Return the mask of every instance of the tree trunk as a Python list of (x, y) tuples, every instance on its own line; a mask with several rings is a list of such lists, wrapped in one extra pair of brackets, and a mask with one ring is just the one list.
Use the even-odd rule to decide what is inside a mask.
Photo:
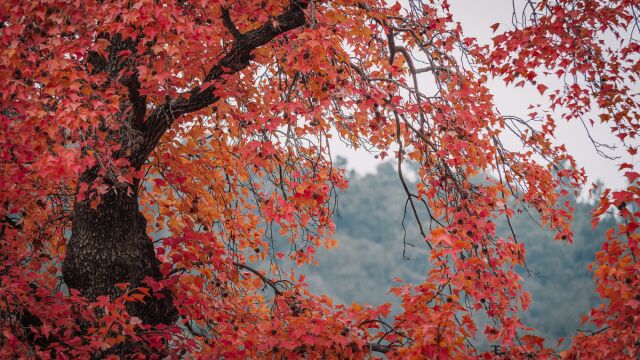
[[(72, 234), (67, 246), (67, 252), (63, 267), (63, 277), (69, 288), (78, 289), (83, 296), (94, 299), (102, 295), (117, 296), (123, 292), (114, 286), (118, 283), (130, 283), (131, 289), (140, 286), (143, 279), (147, 276), (157, 279), (161, 279), (160, 262), (156, 257), (152, 241), (146, 232), (146, 220), (139, 210), (137, 192), (130, 196), (124, 190), (113, 187), (108, 193), (103, 194), (97, 209), (91, 209), (88, 201), (76, 202), (72, 220)], [(159, 323), (170, 324), (176, 321), (177, 313), (172, 301), (172, 297), (169, 291), (165, 290), (158, 294), (152, 294), (150, 298), (145, 298), (145, 303), (128, 303), (127, 308), (131, 315), (137, 316), (145, 323), (154, 325)]]
[[(72, 234), (67, 246), (67, 252), (63, 267), (63, 276), (67, 286), (79, 290), (85, 297), (94, 298), (103, 295), (116, 296), (120, 294), (114, 284), (126, 282), (137, 288), (144, 277), (160, 278), (159, 261), (155, 256), (152, 242), (146, 232), (146, 221), (139, 211), (137, 191), (131, 196), (127, 196), (125, 191), (115, 186), (108, 193), (103, 195), (97, 209), (92, 209), (87, 201), (76, 203), (72, 220)], [(90, 51), (88, 61), (92, 65), (94, 73), (108, 73), (113, 79), (117, 79), (122, 69), (128, 67), (134, 77), (118, 79), (129, 89), (128, 99), (132, 106), (130, 125), (136, 132), (139, 142), (129, 143), (127, 137), (120, 138), (122, 148), (116, 155), (125, 156), (124, 149), (131, 150), (128, 160), (133, 168), (140, 169), (167, 130), (172, 126), (174, 120), (183, 115), (203, 109), (219, 100), (212, 85), (204, 89), (194, 88), (188, 98), (180, 96), (157, 106), (145, 119), (146, 98), (139, 93), (139, 83), (136, 77), (135, 63), (123, 62), (119, 52), (129, 50), (135, 53), (137, 44), (132, 40), (123, 40), (120, 34), (99, 34), (110, 42), (107, 56)], [(301, 26), (305, 23), (305, 10), (311, 2), (304, 0), (292, 0), (287, 10), (262, 26), (241, 35), (226, 14), (225, 25), (232, 30), (235, 40), (227, 54), (209, 70), (205, 79), (207, 83), (221, 80), (223, 76), (239, 72), (250, 64), (255, 49), (266, 44), (278, 35)], [(129, 304), (128, 308), (131, 314), (140, 317), (146, 324), (173, 323), (177, 318), (177, 311), (173, 305), (170, 292), (164, 289), (161, 298), (145, 299), (145, 303)], [(96, 177), (95, 168), (81, 176), (80, 182), (91, 183)], [(112, 134), (116, 139), (118, 134)]]

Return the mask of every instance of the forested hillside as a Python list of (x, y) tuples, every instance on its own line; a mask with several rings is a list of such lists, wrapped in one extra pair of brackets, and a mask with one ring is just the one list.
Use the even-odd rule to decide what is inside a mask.
[[(339, 251), (321, 251), (318, 257), (320, 266), (309, 268), (308, 282), (312, 290), (327, 294), (344, 303), (358, 302), (375, 305), (390, 302), (397, 306), (392, 295), (386, 293), (394, 284), (394, 277), (407, 282), (418, 281), (427, 270), (427, 251), (409, 214), (405, 217), (406, 238), (403, 226), (403, 216), (406, 197), (400, 185), (394, 165), (382, 162), (375, 174), (360, 176), (352, 172), (348, 190), (339, 195), (339, 214), (336, 218), (337, 231), (336, 237), (339, 241)], [(558, 338), (571, 336), (580, 326), (580, 318), (598, 302), (588, 264), (592, 261), (604, 238), (604, 230), (612, 226), (614, 218), (607, 218), (593, 231), (590, 214), (593, 207), (587, 203), (570, 198), (575, 210), (573, 229), (575, 236), (573, 245), (553, 240), (552, 234), (538, 225), (535, 220), (524, 213), (515, 216), (511, 222), (519, 240), (525, 242), (528, 271), (521, 269), (520, 273), (524, 279), (525, 289), (532, 294), (532, 304), (524, 317), (526, 325), (534, 327), (547, 339), (548, 345), (554, 346)], [(504, 236), (511, 235), (507, 222), (497, 224), (498, 232)]]

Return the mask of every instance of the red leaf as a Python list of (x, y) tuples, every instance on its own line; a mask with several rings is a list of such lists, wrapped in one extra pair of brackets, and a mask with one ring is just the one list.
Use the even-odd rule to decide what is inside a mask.
[(125, 57), (130, 55), (133, 53), (129, 50), (123, 50), (117, 53), (118, 57)]
[(543, 93), (549, 88), (543, 84), (538, 84), (537, 87), (537, 89), (541, 95), (545, 94)]
[(619, 165), (619, 170), (628, 169), (633, 169), (633, 165), (629, 163), (623, 163)]
[(639, 177), (640, 177), (640, 174), (636, 172), (628, 171), (630, 172), (626, 172), (625, 175), (629, 180), (629, 183), (634, 183), (635, 180)]

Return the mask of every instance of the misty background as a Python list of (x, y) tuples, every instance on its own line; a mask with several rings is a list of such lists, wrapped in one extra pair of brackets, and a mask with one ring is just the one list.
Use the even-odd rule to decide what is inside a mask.
[[(371, 152), (349, 146), (335, 137), (331, 142), (332, 153), (345, 159), (340, 166), (349, 170), (349, 189), (339, 195), (339, 210), (335, 218), (337, 229), (335, 237), (339, 242), (338, 248), (331, 251), (319, 250), (317, 256), (319, 267), (310, 266), (306, 270), (310, 290), (317, 294), (328, 294), (337, 302), (348, 304), (355, 302), (376, 305), (391, 302), (395, 311), (399, 310), (398, 301), (388, 293), (389, 288), (399, 285), (392, 280), (397, 277), (406, 282), (417, 284), (428, 271), (428, 252), (411, 218), (405, 219), (407, 243), (416, 243), (416, 247), (404, 246), (403, 214), (406, 196), (400, 184), (394, 164), (383, 162), (375, 156), (375, 150)], [(536, 334), (546, 339), (546, 346), (555, 347), (559, 338), (566, 338), (561, 348), (566, 347), (578, 329), (586, 329), (581, 324), (581, 318), (600, 302), (588, 265), (592, 263), (605, 238), (604, 232), (616, 224), (612, 216), (604, 218), (596, 229), (592, 229), (591, 214), (597, 194), (588, 195), (586, 191), (577, 199), (572, 196), (568, 198), (575, 210), (573, 223), (574, 243), (554, 241), (552, 232), (542, 228), (525, 214), (515, 215), (512, 223), (519, 240), (525, 243), (528, 270), (520, 269), (525, 290), (532, 294), (532, 303), (523, 317), (524, 325), (536, 328)], [(607, 127), (597, 124), (589, 131), (596, 141), (618, 147), (606, 153), (615, 160), (600, 157), (582, 124), (557, 120), (555, 144), (565, 144), (568, 153), (574, 156), (578, 166), (584, 168), (588, 177), (587, 189), (594, 183), (614, 189), (626, 187), (626, 180), (617, 170), (622, 162), (637, 163), (637, 159), (631, 159)], [(521, 8), (524, 0), (485, 0), (481, 1), (449, 0), (454, 20), (461, 23), (465, 36), (476, 38), (479, 44), (490, 44), (494, 35), (491, 25), (499, 23), (498, 33), (512, 28), (513, 7)], [(496, 107), (501, 114), (525, 117), (531, 104), (548, 105), (547, 99), (530, 85), (520, 88), (507, 86), (498, 78), (488, 82)], [(498, 235), (509, 236), (506, 219), (497, 224)], [(507, 138), (503, 142), (518, 151), (521, 147), (517, 142)], [(563, 85), (558, 80), (546, 79), (551, 87)], [(428, 87), (429, 77), (420, 77), (421, 87)], [(482, 347), (482, 325), (478, 324), (478, 341)]]
[[(362, 175), (352, 170), (349, 174), (349, 188), (338, 195), (338, 212), (335, 217), (337, 229), (334, 237), (339, 241), (338, 248), (329, 251), (318, 249), (318, 267), (311, 265), (304, 269), (310, 289), (313, 293), (330, 295), (337, 303), (349, 304), (355, 302), (373, 305), (392, 303), (394, 313), (400, 310), (398, 300), (388, 292), (389, 288), (400, 285), (392, 280), (397, 277), (408, 283), (418, 284), (428, 270), (428, 250), (418, 232), (415, 222), (409, 217), (403, 222), (404, 207), (406, 196), (401, 186), (394, 164), (390, 162), (382, 162), (370, 173)], [(524, 269), (518, 270), (524, 281), (524, 289), (532, 294), (531, 306), (523, 317), (525, 325), (536, 328), (536, 334), (546, 338), (546, 345), (555, 347), (559, 338), (571, 338), (581, 326), (581, 319), (598, 301), (588, 264), (594, 261), (595, 254), (602, 245), (605, 231), (616, 223), (612, 217), (605, 218), (596, 229), (592, 231), (591, 214), (593, 207), (588, 201), (578, 201), (572, 196), (567, 198), (575, 208), (573, 228), (575, 236), (573, 244), (553, 240), (553, 233), (541, 227), (526, 214), (515, 215), (512, 222), (519, 240), (524, 242), (529, 273)], [(496, 223), (499, 236), (508, 237), (510, 233), (505, 218)], [(478, 324), (479, 343), (482, 347), (483, 326)], [(405, 240), (417, 246), (404, 245)]]

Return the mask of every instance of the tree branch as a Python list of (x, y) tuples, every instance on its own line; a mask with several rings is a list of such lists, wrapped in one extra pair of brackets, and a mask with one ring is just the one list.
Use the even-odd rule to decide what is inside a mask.
[(233, 22), (230, 16), (229, 9), (223, 6), (224, 7), (221, 7), (222, 18), (224, 26), (227, 28), (234, 38), (235, 39), (239, 39), (243, 36), (242, 35)]
[(435, 72), (442, 71), (444, 72), (449, 71), (446, 67), (442, 66), (427, 66), (429, 67), (420, 68), (415, 70), (415, 73), (418, 74), (428, 72)]
[(367, 345), (370, 347), (370, 348), (372, 352), (377, 352), (385, 354), (390, 351), (392, 347), (388, 345), (386, 345), (375, 343), (371, 343)]
[[(249, 66), (252, 56), (252, 52), (257, 48), (266, 44), (279, 35), (303, 25), (306, 20), (304, 10), (309, 4), (309, 0), (292, 0), (288, 9), (283, 13), (261, 27), (248, 32), (235, 40), (230, 51), (210, 70), (205, 79), (206, 84), (221, 80), (224, 75), (234, 74)], [(221, 97), (214, 95), (215, 85), (207, 85), (204, 89), (194, 88), (189, 98), (180, 97), (170, 100), (159, 106), (149, 114), (142, 131), (144, 139), (143, 145), (129, 159), (132, 166), (138, 168), (142, 166), (150, 154), (159, 142), (163, 134), (170, 128), (177, 117), (192, 112), (200, 110), (218, 101)]]
[(258, 276), (263, 282), (271, 287), (276, 295), (280, 296), (283, 294), (282, 293), (278, 288), (275, 282), (270, 279), (261, 273), (257, 270), (245, 264), (240, 263), (234, 261), (233, 263), (236, 267), (244, 269), (249, 271)]
[(0, 224), (6, 224), (10, 227), (14, 229), (21, 230), (23, 229), (22, 224), (20, 223), (18, 219), (15, 219), (9, 216), (5, 215), (3, 218), (0, 218)]
[(128, 91), (128, 97), (130, 102), (132, 106), (131, 119), (131, 126), (137, 130), (141, 129), (144, 124), (144, 118), (146, 111), (146, 96), (141, 95), (139, 91), (140, 85), (136, 74), (129, 76), (125, 77), (121, 82), (127, 87)]

